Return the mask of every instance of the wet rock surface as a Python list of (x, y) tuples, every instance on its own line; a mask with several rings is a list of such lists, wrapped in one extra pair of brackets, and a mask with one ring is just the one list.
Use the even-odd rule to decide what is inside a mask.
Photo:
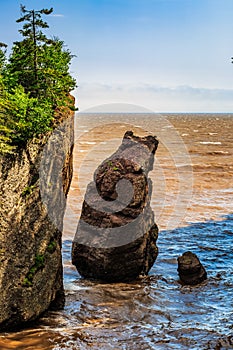
[(178, 258), (178, 271), (180, 279), (183, 284), (190, 285), (195, 285), (200, 283), (207, 279), (207, 274), (205, 268), (204, 268), (196, 254), (192, 253), (193, 252), (188, 251)]
[(156, 242), (158, 235), (158, 228), (154, 221), (154, 215), (150, 205), (152, 182), (147, 178), (149, 171), (153, 169), (154, 155), (158, 145), (157, 139), (153, 136), (139, 137), (128, 131), (124, 136), (122, 143), (118, 150), (98, 167), (94, 175), (94, 181), (88, 185), (76, 234), (72, 248), (72, 262), (83, 277), (97, 279), (110, 282), (131, 280), (143, 274), (147, 274), (156, 259), (158, 252)]
[[(0, 331), (23, 327), (27, 323), (36, 319), (49, 308), (58, 309), (64, 306), (63, 273), (61, 251), (61, 233), (66, 202), (65, 198), (68, 192), (72, 176), (73, 115), (73, 113), (65, 118), (63, 126), (55, 136), (53, 142), (47, 143), (49, 135), (33, 140), (16, 154), (0, 158), (0, 191), (1, 195), (0, 210)], [(42, 197), (41, 190), (43, 184), (53, 194), (52, 198), (47, 197), (47, 203), (51, 209), (49, 214)], [(41, 168), (41, 162), (43, 151), (47, 144), (47, 154), (43, 156), (46, 160)], [(58, 219), (55, 225), (51, 218), (55, 212)]]

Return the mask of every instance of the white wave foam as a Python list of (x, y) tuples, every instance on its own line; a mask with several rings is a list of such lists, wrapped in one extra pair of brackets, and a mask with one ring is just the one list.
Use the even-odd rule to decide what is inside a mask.
[(205, 145), (210, 144), (217, 145), (221, 145), (222, 143), (218, 141), (202, 141), (198, 143), (203, 144), (207, 144)]

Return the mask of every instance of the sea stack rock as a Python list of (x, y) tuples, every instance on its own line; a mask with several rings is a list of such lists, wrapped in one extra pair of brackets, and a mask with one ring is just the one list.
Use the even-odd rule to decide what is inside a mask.
[(150, 206), (150, 201), (152, 189), (152, 183), (148, 176), (149, 171), (153, 169), (154, 155), (158, 145), (158, 140), (153, 136), (138, 137), (134, 135), (132, 131), (127, 131), (118, 150), (98, 167), (94, 174), (94, 181), (89, 184), (87, 188), (81, 214), (72, 248), (72, 262), (76, 267), (81, 276), (86, 278), (97, 279), (108, 282), (127, 281), (134, 279), (141, 275), (146, 275), (152, 266), (158, 254), (156, 243), (158, 235), (158, 228), (154, 221), (154, 215)]
[(200, 283), (206, 279), (207, 278), (207, 274), (205, 269), (198, 258), (195, 254), (189, 251), (185, 252), (182, 256), (178, 257), (178, 271), (180, 279), (183, 284), (190, 285), (195, 285)]

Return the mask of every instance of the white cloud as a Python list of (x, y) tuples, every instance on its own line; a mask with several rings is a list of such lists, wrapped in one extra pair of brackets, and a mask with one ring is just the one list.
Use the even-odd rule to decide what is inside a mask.
[(97, 83), (79, 83), (79, 87), (76, 93), (77, 100), (77, 104), (81, 111), (94, 106), (111, 103), (127, 103), (142, 106), (156, 112), (233, 112), (233, 89), (220, 89), (198, 88), (190, 86), (179, 86), (171, 87), (157, 86), (148, 84), (134, 85), (127, 84), (123, 85), (112, 85)]

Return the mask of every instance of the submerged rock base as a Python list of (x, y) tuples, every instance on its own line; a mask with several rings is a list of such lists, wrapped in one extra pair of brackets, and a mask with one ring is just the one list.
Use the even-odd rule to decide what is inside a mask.
[(154, 221), (154, 215), (150, 206), (152, 187), (151, 180), (147, 178), (149, 171), (153, 169), (154, 155), (158, 145), (158, 141), (154, 136), (138, 137), (129, 130), (124, 136), (122, 144), (116, 152), (99, 166), (95, 172), (93, 181), (88, 185), (77, 230), (72, 249), (72, 262), (83, 277), (103, 280), (109, 282), (133, 280), (140, 275), (147, 274), (154, 262), (158, 254), (156, 243), (158, 235), (158, 228)]

